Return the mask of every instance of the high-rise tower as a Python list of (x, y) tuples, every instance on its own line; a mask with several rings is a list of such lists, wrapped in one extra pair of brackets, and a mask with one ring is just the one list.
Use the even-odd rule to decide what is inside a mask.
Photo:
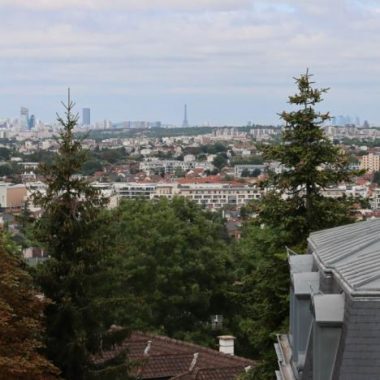
[(23, 129), (27, 129), (29, 124), (29, 110), (25, 107), (21, 107), (20, 112), (20, 122)]
[(36, 122), (35, 115), (32, 114), (29, 119), (28, 124), (28, 129), (31, 130), (35, 128)]
[(82, 111), (82, 125), (89, 126), (91, 123), (91, 115), (90, 117), (91, 112), (90, 108), (83, 108)]
[(184, 110), (184, 121), (183, 119), (182, 127), (189, 127), (189, 125), (187, 117), (187, 106), (185, 103)]

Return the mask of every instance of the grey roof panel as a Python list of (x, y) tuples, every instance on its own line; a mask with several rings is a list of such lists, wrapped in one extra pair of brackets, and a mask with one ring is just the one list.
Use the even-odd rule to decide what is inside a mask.
[(344, 294), (317, 294), (313, 296), (313, 302), (315, 315), (315, 319), (317, 323), (339, 323), (343, 322), (344, 316)]
[(305, 255), (295, 255), (289, 256), (289, 260), (290, 270), (291, 273), (310, 272), (312, 271), (313, 263), (314, 259), (312, 255), (308, 254), (303, 254)]
[(368, 220), (370, 221), (361, 222), (312, 233), (309, 238), (309, 243), (313, 249), (313, 254), (317, 256), (319, 260), (326, 269), (334, 270), (353, 291), (380, 291), (380, 219)]
[(320, 277), (318, 272), (305, 272), (303, 273), (296, 273), (292, 274), (292, 281), (294, 289), (294, 295), (309, 295), (319, 290), (319, 281)]

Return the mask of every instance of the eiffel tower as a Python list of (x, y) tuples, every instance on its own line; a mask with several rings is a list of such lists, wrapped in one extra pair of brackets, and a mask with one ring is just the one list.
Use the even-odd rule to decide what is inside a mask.
[(185, 103), (184, 110), (184, 121), (183, 119), (182, 127), (189, 127), (189, 125), (187, 117), (187, 106)]

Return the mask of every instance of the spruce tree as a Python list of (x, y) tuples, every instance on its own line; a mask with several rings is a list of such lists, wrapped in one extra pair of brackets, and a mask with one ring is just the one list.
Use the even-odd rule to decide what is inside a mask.
[[(36, 236), (46, 249), (49, 259), (38, 268), (36, 278), (44, 294), (52, 301), (47, 307), (45, 312), (47, 321), (47, 351), (49, 356), (62, 371), (63, 378), (77, 380), (93, 378), (117, 379), (118, 373), (123, 373), (126, 378), (126, 367), (123, 359), (116, 364), (113, 360), (109, 374), (104, 366), (98, 374), (91, 364), (91, 356), (102, 351), (104, 341), (109, 340), (107, 332), (112, 322), (109, 315), (109, 309), (103, 305), (107, 297), (102, 292), (102, 284), (106, 282), (109, 287), (113, 277), (107, 277), (107, 238), (102, 229), (102, 208), (106, 201), (87, 181), (78, 175), (86, 157), (79, 141), (74, 139), (74, 129), (77, 124), (78, 116), (73, 113), (74, 103), (70, 100), (70, 92), (67, 104), (63, 104), (65, 108), (65, 117), (58, 116), (58, 120), (62, 127), (59, 138), (59, 150), (53, 162), (41, 166), (41, 173), (47, 186), (46, 193), (37, 193), (34, 197), (34, 202), (42, 208), (43, 213), (36, 225)], [(108, 296), (112, 299), (112, 288)]]
[(349, 208), (350, 202), (340, 198), (340, 202), (324, 197), (322, 191), (329, 186), (335, 186), (341, 182), (350, 180), (356, 173), (348, 168), (348, 157), (326, 137), (322, 125), (330, 119), (329, 112), (324, 113), (317, 110), (316, 106), (322, 101), (322, 96), (329, 90), (325, 88), (319, 89), (313, 87), (312, 76), (307, 70), (306, 73), (295, 79), (298, 91), (295, 95), (289, 96), (289, 103), (298, 109), (288, 112), (284, 111), (279, 115), (285, 123), (280, 144), (274, 145), (264, 148), (264, 158), (268, 160), (279, 161), (285, 170), (281, 173), (272, 175), (268, 183), (274, 190), (262, 201), (261, 214), (261, 221), (271, 225), (278, 225), (278, 222), (284, 223), (290, 232), (292, 240), (296, 243), (307, 237), (311, 231), (330, 227), (350, 221)]
[(261, 364), (244, 378), (249, 379), (264, 380), (273, 378), (277, 363), (273, 345), (277, 334), (287, 330), (289, 275), (286, 251), (286, 245), (300, 253), (306, 248), (306, 237), (313, 231), (345, 224), (353, 221), (351, 214), (353, 200), (344, 198), (332, 199), (323, 196), (323, 189), (351, 179), (356, 173), (348, 169), (348, 159), (325, 135), (322, 126), (330, 118), (329, 113), (321, 113), (316, 109), (327, 89), (314, 88), (309, 71), (295, 79), (298, 91), (295, 95), (289, 97), (289, 103), (297, 109), (279, 114), (285, 123), (280, 144), (264, 147), (264, 159), (278, 161), (284, 168), (283, 172), (278, 174), (272, 173), (266, 185), (269, 191), (256, 206), (258, 217), (253, 221), (246, 223), (240, 243), (240, 259), (244, 264), (241, 285), (234, 298), (238, 308), (244, 300), (252, 298), (237, 314), (236, 322), (239, 326), (242, 334), (241, 339), (247, 339), (248, 343), (261, 360)]
[(46, 302), (34, 290), (31, 276), (27, 272), (21, 259), (7, 241), (6, 237), (0, 231), (0, 379), (13, 380), (50, 380), (58, 378), (59, 370), (40, 353), (43, 347), (42, 340), (44, 329), (42, 317), (42, 313)]

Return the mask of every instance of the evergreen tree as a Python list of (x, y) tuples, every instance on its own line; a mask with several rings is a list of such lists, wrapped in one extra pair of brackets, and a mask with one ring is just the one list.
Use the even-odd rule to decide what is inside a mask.
[(41, 355), (43, 331), (42, 314), (45, 302), (33, 290), (32, 279), (23, 267), (22, 261), (14, 252), (1, 231), (0, 236), (0, 379), (13, 380), (50, 380), (58, 378), (59, 370), (45, 358)]
[(349, 181), (356, 172), (349, 169), (347, 156), (327, 138), (322, 127), (325, 122), (330, 119), (329, 113), (321, 113), (314, 108), (322, 101), (323, 94), (329, 89), (317, 89), (312, 86), (311, 76), (308, 72), (295, 79), (299, 92), (289, 98), (289, 103), (299, 108), (290, 112), (283, 111), (280, 115), (286, 124), (279, 144), (264, 148), (264, 159), (269, 160), (279, 161), (285, 169), (281, 174), (273, 174), (268, 182), (274, 189), (262, 203), (261, 212), (261, 221), (269, 225), (277, 225), (279, 220), (288, 219), (287, 227), (298, 232), (294, 233), (295, 243), (307, 237), (311, 231), (317, 230), (349, 222), (349, 202), (342, 198), (339, 202), (322, 196), (322, 190), (332, 185), (336, 185), (343, 181)]
[[(240, 244), (240, 258), (242, 262), (241, 285), (234, 299), (238, 306), (242, 306), (235, 321), (242, 335), (242, 339), (246, 339), (261, 360), (261, 365), (247, 375), (249, 379), (261, 380), (273, 378), (276, 362), (273, 346), (275, 334), (287, 330), (289, 276), (285, 246), (290, 247), (299, 252), (303, 251), (306, 246), (306, 239), (310, 232), (343, 224), (353, 221), (350, 213), (353, 201), (346, 199), (332, 199), (323, 197), (322, 190), (331, 185), (336, 185), (342, 181), (348, 181), (356, 173), (348, 169), (348, 162), (344, 154), (327, 139), (321, 125), (330, 118), (329, 114), (319, 112), (315, 108), (322, 100), (322, 95), (328, 90), (312, 88), (311, 74), (307, 73), (295, 79), (299, 92), (289, 98), (289, 103), (299, 108), (293, 111), (281, 113), (281, 117), (286, 123), (280, 144), (264, 148), (264, 159), (279, 161), (285, 169), (281, 174), (273, 174), (266, 185), (271, 189), (256, 206), (259, 217), (245, 225)], [(245, 305), (241, 305), (243, 300), (252, 299)]]
[[(41, 172), (47, 185), (46, 193), (35, 194), (34, 202), (42, 208), (43, 214), (36, 224), (36, 236), (45, 246), (49, 259), (38, 268), (36, 278), (44, 294), (52, 301), (47, 307), (45, 312), (47, 321), (47, 354), (61, 370), (65, 379), (79, 380), (93, 378), (118, 379), (114, 361), (110, 371), (111, 375), (107, 374), (106, 368), (101, 368), (101, 377), (91, 366), (91, 356), (106, 348), (101, 345), (112, 322), (104, 302), (107, 298), (102, 292), (102, 283), (112, 282), (112, 276), (107, 277), (106, 269), (108, 240), (101, 228), (103, 223), (101, 207), (105, 205), (106, 200), (100, 196), (99, 192), (78, 175), (87, 155), (82, 149), (80, 142), (74, 139), (73, 131), (79, 118), (72, 112), (74, 105), (69, 96), (68, 102), (65, 106), (65, 117), (57, 117), (62, 127), (59, 140), (59, 151), (52, 163), (42, 165)], [(121, 373), (127, 373), (124, 361), (117, 363)], [(108, 297), (112, 298), (112, 288)]]

